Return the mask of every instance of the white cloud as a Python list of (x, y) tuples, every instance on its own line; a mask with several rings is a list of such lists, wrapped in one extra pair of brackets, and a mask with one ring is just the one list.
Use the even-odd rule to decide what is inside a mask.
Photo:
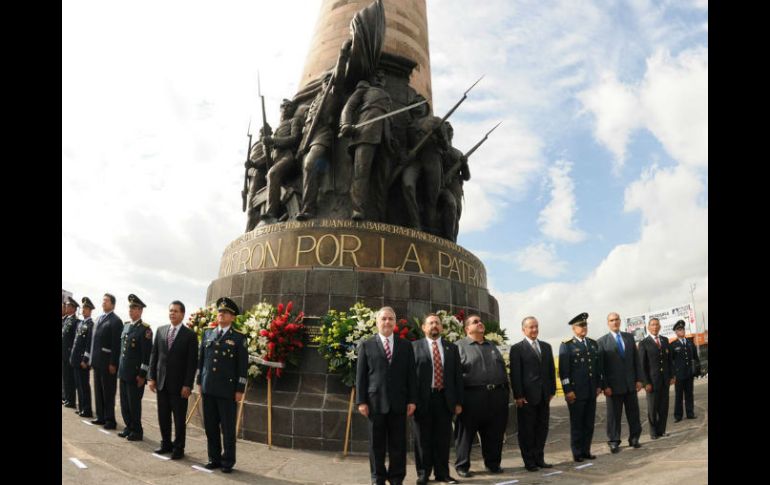
[(574, 217), (577, 209), (574, 191), (574, 183), (569, 175), (573, 164), (564, 160), (559, 160), (548, 170), (549, 184), (551, 188), (551, 200), (539, 215), (538, 221), (541, 232), (546, 236), (556, 240), (574, 243), (579, 242), (585, 239), (585, 233), (574, 227), (575, 223)]
[(676, 167), (663, 169), (653, 168), (644, 173), (641, 178), (626, 188), (625, 211), (640, 211), (642, 218), (641, 238), (638, 242), (616, 246), (586, 279), (573, 283), (547, 283), (522, 292), (505, 293), (491, 290), (500, 302), (501, 318), (513, 331), (517, 328), (515, 324), (528, 314), (536, 315), (541, 323), (541, 336), (556, 343), (558, 338), (569, 335), (567, 321), (584, 310), (590, 314), (589, 323), (590, 335), (599, 336), (605, 332), (606, 314), (613, 310), (628, 316), (649, 310), (690, 301), (689, 283), (693, 282), (699, 285), (695, 303), (700, 320), (702, 312), (708, 313), (708, 209), (697, 202), (705, 187), (701, 177), (689, 167), (681, 165)]
[(659, 140), (669, 155), (685, 164), (706, 167), (708, 160), (708, 55), (706, 47), (697, 47), (682, 52), (674, 58), (665, 50), (659, 50), (646, 60), (647, 69), (643, 80), (639, 85), (620, 83), (612, 72), (604, 73), (600, 82), (579, 94), (578, 98), (586, 109), (595, 116), (594, 137), (611, 151), (615, 157), (616, 169), (623, 166), (630, 137), (635, 130), (645, 127)]
[(538, 276), (549, 278), (553, 278), (565, 272), (567, 266), (566, 262), (558, 260), (553, 244), (540, 243), (531, 245), (518, 252), (514, 258), (521, 271), (530, 272)]

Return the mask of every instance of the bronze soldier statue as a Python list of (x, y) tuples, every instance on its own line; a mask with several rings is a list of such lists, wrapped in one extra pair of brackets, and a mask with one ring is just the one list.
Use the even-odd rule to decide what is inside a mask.
[[(352, 126), (356, 123), (360, 124), (389, 112), (391, 107), (391, 97), (385, 90), (385, 72), (378, 69), (371, 81), (360, 81), (345, 105), (342, 112), (340, 123), (340, 136), (350, 137), (349, 151), (354, 160), (354, 173), (350, 191), (352, 207), (352, 220), (363, 220), (367, 214), (365, 208), (370, 186), (370, 179), (374, 158), (383, 153), (379, 150), (390, 145), (390, 118), (369, 123), (359, 129)], [(380, 166), (369, 198), (372, 202), (372, 210), (369, 215), (370, 219), (384, 219), (387, 184), (387, 177), (381, 172), (384, 167)], [(386, 163), (380, 155), (379, 164)]]
[(252, 146), (247, 162), (244, 163), (249, 175), (249, 182), (248, 193), (246, 201), (247, 211), (247, 225), (246, 232), (253, 230), (257, 225), (260, 219), (259, 208), (253, 204), (253, 199), (257, 192), (266, 186), (266, 175), (268, 170), (267, 163), (267, 158), (262, 141), (259, 141)]
[(468, 164), (468, 158), (458, 149), (452, 145), (454, 131), (448, 120), (445, 125), (448, 144), (448, 148), (444, 155), (442, 189), (440, 197), (447, 204), (442, 212), (444, 237), (456, 242), (459, 228), (459, 221), (462, 213), (463, 183), (469, 180), (471, 176)]

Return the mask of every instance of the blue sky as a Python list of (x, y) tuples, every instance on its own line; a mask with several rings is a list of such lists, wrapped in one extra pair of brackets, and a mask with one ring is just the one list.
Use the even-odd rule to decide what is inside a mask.
[[(499, 120), (504, 123), (473, 156), (458, 243), (480, 256), (486, 265), (491, 290), (500, 302), (502, 322), (517, 339), (520, 319), (531, 314), (540, 318), (542, 337), (554, 341), (570, 333), (565, 323), (577, 313), (589, 311), (589, 336), (604, 333), (606, 313), (617, 310), (622, 317), (690, 301), (689, 283), (696, 283), (695, 302), (698, 319), (708, 315), (708, 15), (706, 1), (525, 1), (493, 0), (472, 4), (459, 0), (427, 0), (434, 110), (441, 115), (480, 74), (487, 74), (452, 118), (456, 146), (466, 151)], [(280, 99), (295, 94), (320, 4), (319, 0), (272, 2), (133, 2), (129, 5), (74, 0), (63, 5), (62, 220), (84, 221), (84, 225), (65, 225), (62, 236), (62, 285), (77, 297), (112, 292), (122, 299), (135, 292), (149, 305), (145, 319), (154, 324), (166, 323), (166, 302), (180, 297), (190, 308), (203, 304), (208, 283), (215, 278), (222, 249), (242, 232), (244, 224), (239, 202), (248, 118), (257, 119), (256, 72), (259, 68), (270, 121), (277, 120)], [(295, 28), (287, 38), (284, 26), (291, 17)]]

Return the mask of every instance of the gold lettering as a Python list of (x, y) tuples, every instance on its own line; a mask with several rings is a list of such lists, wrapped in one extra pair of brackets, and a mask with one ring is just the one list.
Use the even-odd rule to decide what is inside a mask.
[(280, 259), (282, 239), (279, 238), (278, 243), (278, 258), (274, 255), (273, 249), (269, 241), (265, 242), (266, 251), (263, 250), (264, 255), (263, 258), (263, 263), (264, 265), (268, 252), (273, 262), (273, 267), (279, 267), (279, 263)]
[[(325, 234), (318, 239), (315, 250), (316, 258), (319, 264), (323, 266), (332, 266), (339, 256), (340, 250), (340, 246), (339, 242), (335, 236), (331, 234)], [(327, 238), (331, 238), (334, 242), (335, 248), (334, 255), (331, 261), (327, 264), (322, 261), (320, 252), (323, 241)]]
[(380, 269), (393, 270), (399, 270), (399, 267), (389, 267), (385, 266), (385, 239), (384, 237), (380, 237)]
[[(438, 258), (439, 276), (444, 276), (443, 269), (445, 268), (449, 268), (451, 263), (451, 257), (449, 254), (445, 253), (442, 251), (438, 251)], [(448, 262), (445, 266), (442, 262), (442, 256), (446, 258)]]
[[(360, 267), (355, 253), (361, 248), (362, 242), (360, 238), (354, 235), (342, 234), (341, 237), (341, 251), (339, 263), (339, 266), (343, 266), (344, 262), (344, 257), (345, 253), (350, 253), (353, 263), (356, 267)], [(346, 238), (352, 238), (357, 242), (357, 246), (353, 249), (345, 249), (346, 243), (345, 245)]]
[[(249, 262), (252, 269), (258, 269), (262, 268), (264, 263), (265, 257), (265, 250), (263, 244), (258, 242), (253, 246), (252, 250), (252, 254)], [(256, 266), (254, 266), (254, 255), (257, 254), (257, 249), (259, 249), (259, 256), (256, 260)]]
[[(295, 262), (295, 266), (299, 266), (299, 262), (300, 254), (303, 253), (312, 252), (315, 248), (317, 244), (316, 240), (313, 236), (307, 235), (300, 235), (297, 239), (297, 249)], [(312, 241), (312, 245), (309, 249), (305, 250), (302, 249), (302, 243), (303, 239), (309, 239)]]
[[(411, 243), (402, 264), (401, 263), (400, 271), (404, 271), (407, 263), (416, 263), (419, 269), (419, 273), (424, 273), (419, 257), (416, 250), (415, 244)], [(414, 253), (414, 258), (411, 260), (409, 256)]]
[(461, 275), (459, 269), (459, 263), (457, 258), (452, 256), (451, 261), (451, 267), (447, 277), (451, 279), (452, 277), (452, 273), (456, 273), (457, 275), (457, 279), (461, 281)]

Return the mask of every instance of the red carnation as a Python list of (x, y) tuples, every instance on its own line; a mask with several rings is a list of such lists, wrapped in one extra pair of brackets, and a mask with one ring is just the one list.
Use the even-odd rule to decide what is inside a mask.
[(286, 342), (285, 341), (284, 337), (279, 337), (278, 341), (282, 344)]
[(273, 351), (275, 347), (275, 343), (273, 342), (269, 342), (267, 346), (268, 346), (269, 351), (271, 352)]
[(260, 332), (260, 336), (264, 336), (263, 337), (268, 335), (268, 334), (267, 330), (263, 329), (261, 329)]
[(291, 301), (289, 301), (286, 307), (286, 312), (287, 314), (290, 313), (293, 306), (293, 302)]
[(282, 303), (279, 303), (278, 307), (277, 308), (277, 313), (280, 314), (283, 312), (283, 307), (284, 307)]

